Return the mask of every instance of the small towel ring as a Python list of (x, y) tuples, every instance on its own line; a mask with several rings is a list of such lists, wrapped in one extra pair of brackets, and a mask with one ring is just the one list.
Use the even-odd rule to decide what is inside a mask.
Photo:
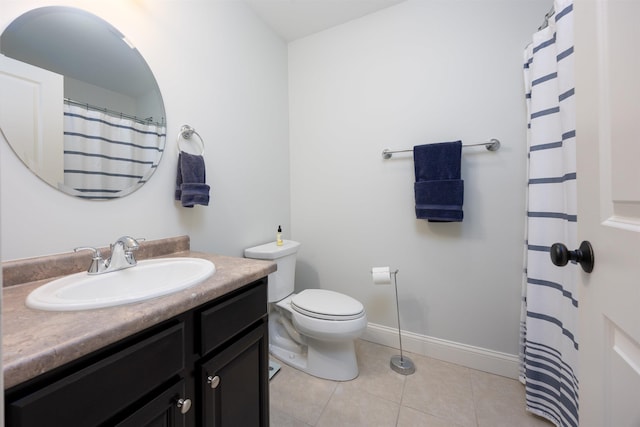
[(181, 147), (181, 139), (190, 140), (194, 133), (200, 141), (201, 148), (200, 155), (204, 155), (204, 142), (202, 138), (194, 128), (188, 125), (183, 125), (178, 135), (177, 142), (178, 147), (179, 151), (183, 151)]

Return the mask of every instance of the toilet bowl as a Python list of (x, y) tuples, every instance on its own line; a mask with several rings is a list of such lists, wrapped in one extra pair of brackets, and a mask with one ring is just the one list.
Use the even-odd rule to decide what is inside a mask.
[(280, 247), (274, 242), (244, 250), (246, 258), (275, 260), (279, 269), (275, 272), (269, 275), (268, 289), (269, 301), (269, 346), (271, 354), (286, 364), (320, 378), (342, 381), (350, 380), (358, 376), (358, 370), (354, 342), (366, 330), (367, 318), (363, 305), (352, 297), (333, 291), (321, 289), (308, 289), (294, 294), (295, 259), (300, 243), (287, 240)]

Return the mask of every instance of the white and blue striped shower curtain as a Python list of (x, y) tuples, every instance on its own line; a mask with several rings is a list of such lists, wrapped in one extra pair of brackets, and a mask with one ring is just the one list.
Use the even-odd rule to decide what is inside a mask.
[(578, 335), (577, 268), (554, 266), (550, 259), (549, 250), (552, 243), (563, 242), (572, 249), (577, 247), (577, 210), (576, 195), (574, 61), (573, 48), (573, 0), (554, 0), (555, 14), (549, 19), (548, 26), (533, 35), (533, 41), (525, 50), (524, 73), (528, 120), (528, 170), (526, 239), (521, 331), (521, 380), (525, 384), (527, 410), (546, 418), (558, 426), (578, 426)]
[(126, 194), (146, 181), (155, 170), (163, 152), (166, 134), (164, 126), (137, 122), (130, 119), (111, 116), (105, 112), (64, 104), (64, 180), (65, 190), (81, 197), (95, 199), (106, 199), (118, 197)]

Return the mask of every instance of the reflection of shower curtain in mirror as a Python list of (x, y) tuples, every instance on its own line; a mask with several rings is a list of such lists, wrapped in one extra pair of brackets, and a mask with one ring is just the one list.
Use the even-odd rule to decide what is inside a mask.
[(137, 187), (138, 183), (145, 183), (157, 166), (163, 148), (161, 145), (165, 135), (165, 128), (152, 124), (144, 124), (128, 119), (112, 116), (102, 112), (71, 105), (64, 104), (64, 171), (65, 185), (75, 190), (80, 197), (103, 199), (113, 198), (127, 193), (131, 187)]
[(550, 420), (558, 426), (578, 426), (578, 304), (577, 295), (578, 267), (571, 265), (563, 268), (552, 265), (549, 253), (550, 245), (560, 241), (572, 248), (577, 247), (576, 156), (573, 34), (573, 0), (554, 0), (555, 15), (549, 19), (547, 27), (534, 34), (532, 43), (526, 48), (524, 68), (528, 119), (528, 146), (529, 162), (526, 254), (523, 287), (522, 334), (522, 353), (523, 361), (521, 379), (525, 383), (527, 409)]

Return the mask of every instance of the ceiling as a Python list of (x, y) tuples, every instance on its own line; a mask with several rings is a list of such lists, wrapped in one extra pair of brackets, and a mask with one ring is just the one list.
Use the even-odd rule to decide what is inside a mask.
[(406, 0), (245, 0), (254, 11), (278, 34), (286, 41), (289, 42), (349, 21), (405, 1)]

